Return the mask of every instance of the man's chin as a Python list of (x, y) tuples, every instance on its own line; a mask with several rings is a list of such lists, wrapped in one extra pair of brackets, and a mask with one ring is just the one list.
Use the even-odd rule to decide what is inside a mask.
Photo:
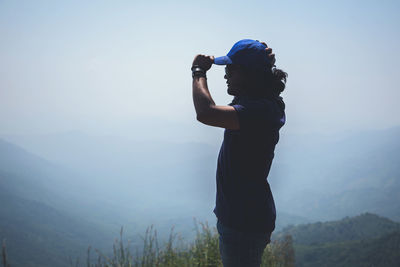
[(233, 88), (228, 87), (227, 92), (229, 95), (236, 96), (236, 94), (235, 90), (231, 89)]

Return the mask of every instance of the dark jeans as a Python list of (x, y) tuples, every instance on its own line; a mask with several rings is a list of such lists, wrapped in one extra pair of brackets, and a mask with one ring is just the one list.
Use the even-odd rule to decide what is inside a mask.
[(219, 247), (220, 253), (224, 267), (259, 267), (261, 263), (261, 259), (265, 248), (268, 243), (270, 243), (270, 238), (271, 234), (251, 233), (246, 233), (238, 231), (232, 228), (223, 225), (218, 219), (217, 224), (217, 228), (219, 235)]

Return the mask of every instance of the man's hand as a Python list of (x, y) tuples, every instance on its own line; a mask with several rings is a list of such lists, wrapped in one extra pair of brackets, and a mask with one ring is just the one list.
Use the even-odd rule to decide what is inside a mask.
[(214, 61), (214, 56), (211, 56), (199, 54), (197, 55), (196, 55), (193, 61), (192, 67), (193, 65), (197, 65), (206, 71), (210, 69)]
[(269, 59), (271, 63), (271, 66), (275, 66), (276, 58), (275, 60), (275, 55), (276, 54), (272, 53), (272, 48), (268, 47), (268, 45), (264, 42), (260, 42), (264, 45), (267, 46), (266, 51)]

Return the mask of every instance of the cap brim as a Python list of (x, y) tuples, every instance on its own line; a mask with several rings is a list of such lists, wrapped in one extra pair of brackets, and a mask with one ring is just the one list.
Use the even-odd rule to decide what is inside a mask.
[(219, 65), (223, 65), (232, 64), (232, 60), (227, 56), (223, 56), (215, 58), (214, 59), (214, 64)]

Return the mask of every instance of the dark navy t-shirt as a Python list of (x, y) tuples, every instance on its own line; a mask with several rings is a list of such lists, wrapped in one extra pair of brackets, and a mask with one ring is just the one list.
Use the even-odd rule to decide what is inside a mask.
[(245, 96), (236, 97), (229, 105), (233, 106), (238, 114), (240, 129), (236, 130), (225, 129), (223, 142), (219, 153), (216, 177), (217, 188), (216, 199), (216, 205), (213, 211), (222, 224), (244, 232), (271, 233), (275, 227), (276, 212), (273, 196), (267, 179), (274, 156), (274, 150), (279, 138), (279, 130), (285, 123), (285, 105), (281, 97), (257, 98)]

